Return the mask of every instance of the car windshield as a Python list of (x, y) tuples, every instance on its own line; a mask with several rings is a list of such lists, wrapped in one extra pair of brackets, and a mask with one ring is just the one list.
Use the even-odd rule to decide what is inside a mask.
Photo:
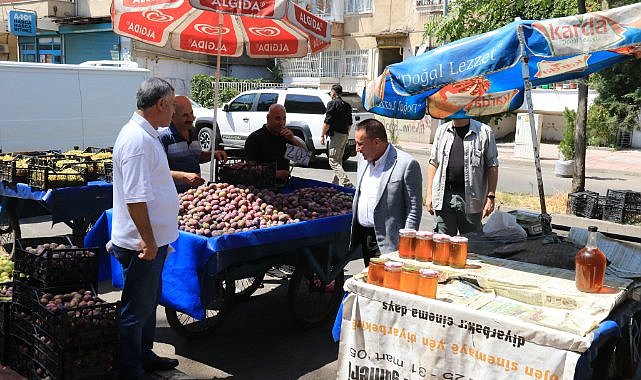
[(360, 113), (363, 112), (368, 112), (364, 109), (361, 98), (358, 94), (354, 93), (346, 93), (344, 92), (341, 96), (342, 99), (346, 102), (351, 105), (351, 107)]

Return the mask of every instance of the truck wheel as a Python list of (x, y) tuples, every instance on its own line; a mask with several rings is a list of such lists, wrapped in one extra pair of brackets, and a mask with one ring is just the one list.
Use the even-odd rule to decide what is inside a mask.
[(210, 151), (212, 147), (213, 136), (213, 132), (211, 128), (207, 127), (202, 127), (198, 132), (198, 140), (201, 146), (203, 151)]

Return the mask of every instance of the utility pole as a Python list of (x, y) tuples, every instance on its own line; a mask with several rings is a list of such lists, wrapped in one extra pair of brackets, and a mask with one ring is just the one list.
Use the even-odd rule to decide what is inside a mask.
[[(575, 141), (575, 148), (574, 167), (572, 185), (572, 192), (585, 191), (585, 169), (586, 147), (587, 116), (588, 88), (588, 76), (578, 80), (577, 92), (578, 94), (577, 115), (574, 139)], [(586, 12), (585, 0), (578, 0), (578, 11), (580, 15)]]

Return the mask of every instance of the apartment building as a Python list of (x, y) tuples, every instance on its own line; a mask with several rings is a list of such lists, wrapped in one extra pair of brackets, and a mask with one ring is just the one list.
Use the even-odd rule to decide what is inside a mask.
[(329, 50), (303, 58), (278, 60), (287, 84), (313, 86), (327, 88), (336, 83), (341, 83), (347, 91), (361, 91), (367, 81), (371, 80), (380, 74), (387, 65), (398, 62), (422, 52), (435, 44), (428, 38), (424, 38), (424, 26), (431, 17), (439, 17), (443, 11), (443, 0), (298, 0), (297, 2), (324, 18), (332, 22), (332, 43)]

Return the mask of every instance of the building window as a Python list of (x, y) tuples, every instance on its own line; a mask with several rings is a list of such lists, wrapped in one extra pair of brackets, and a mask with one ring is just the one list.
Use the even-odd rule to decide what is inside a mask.
[(58, 64), (62, 63), (61, 54), (61, 39), (57, 36), (44, 36), (40, 37), (20, 37), (19, 41), (20, 55), (20, 61), (25, 62), (54, 63)]
[(369, 54), (368, 50), (362, 49), (356, 50), (346, 50), (344, 53), (344, 61), (345, 65), (344, 76), (349, 77), (365, 77), (368, 75), (369, 61)]
[(443, 7), (443, 0), (416, 0), (416, 7), (418, 11), (425, 12), (430, 12), (441, 11)]
[(368, 13), (372, 12), (372, 0), (345, 0), (345, 13), (349, 14), (352, 13)]

